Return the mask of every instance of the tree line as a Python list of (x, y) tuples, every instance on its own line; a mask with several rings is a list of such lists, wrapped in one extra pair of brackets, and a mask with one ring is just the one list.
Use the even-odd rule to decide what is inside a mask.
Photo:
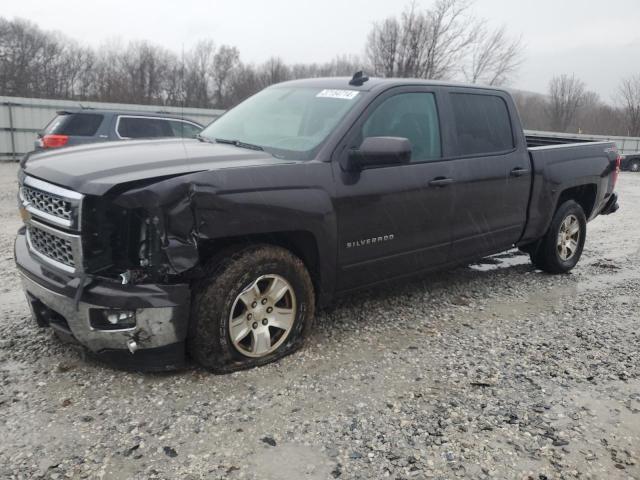
[(356, 70), (364, 70), (373, 75), (441, 79), (463, 78), (476, 83), (503, 84), (515, 73), (521, 60), (521, 41), (510, 39), (505, 27), (489, 30), (486, 21), (470, 14), (470, 0), (437, 0), (429, 9), (420, 9), (412, 2), (399, 17), (390, 17), (372, 26), (363, 55), (343, 55), (325, 63), (286, 64), (280, 57), (273, 57), (258, 65), (242, 62), (238, 48), (228, 45), (216, 45), (212, 39), (204, 39), (186, 52), (174, 52), (147, 41), (134, 41), (125, 45), (117, 42), (96, 48), (86, 46), (56, 32), (44, 31), (32, 22), (20, 19), (10, 20), (0, 17), (0, 84), (3, 95), (132, 103), (227, 108), (271, 84), (295, 78), (328, 76), (351, 76)]
[[(0, 95), (209, 108), (229, 108), (268, 85), (296, 78), (335, 76), (351, 76), (355, 71), (363, 70), (375, 76), (451, 80), (498, 86), (508, 85), (515, 77), (523, 60), (524, 45), (521, 38), (511, 36), (505, 26), (490, 27), (487, 20), (472, 14), (472, 0), (436, 0), (427, 8), (419, 8), (415, 2), (408, 5), (400, 15), (389, 17), (372, 25), (362, 55), (341, 55), (326, 63), (286, 63), (282, 58), (274, 56), (259, 64), (244, 63), (237, 46), (217, 45), (212, 39), (203, 39), (187, 51), (175, 52), (147, 41), (115, 42), (94, 48), (79, 43), (59, 33), (42, 30), (34, 23), (21, 19), (10, 20), (0, 17)], [(640, 135), (640, 75), (625, 80), (621, 83), (616, 107), (605, 103), (574, 76), (561, 75), (552, 79), (547, 95), (518, 92), (514, 95), (526, 128), (548, 130), (630, 135)]]
[(218, 46), (210, 39), (201, 40), (192, 48), (185, 52), (176, 53), (147, 41), (133, 41), (125, 45), (117, 42), (94, 48), (82, 45), (58, 33), (45, 31), (33, 23), (22, 19), (8, 20), (0, 17), (0, 95), (30, 97), (195, 107), (204, 108), (228, 108), (268, 85), (289, 79), (307, 76), (327, 76), (350, 75), (360, 66), (356, 57), (340, 56), (330, 62), (287, 65), (281, 58), (273, 57), (258, 66), (241, 62), (239, 50), (235, 46), (223, 45)]
[(546, 95), (527, 92), (512, 92), (525, 127), (529, 129), (561, 132), (598, 134), (640, 137), (640, 74), (622, 79), (614, 95), (614, 105), (604, 102), (597, 93), (588, 90), (586, 84), (574, 75), (563, 74), (554, 77), (550, 80)]

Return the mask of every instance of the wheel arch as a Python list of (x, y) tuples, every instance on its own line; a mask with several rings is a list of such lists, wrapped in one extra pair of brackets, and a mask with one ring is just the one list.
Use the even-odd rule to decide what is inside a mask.
[(327, 289), (326, 284), (328, 280), (326, 273), (322, 272), (322, 264), (320, 260), (320, 253), (317, 240), (313, 233), (305, 230), (292, 230), (220, 238), (200, 240), (198, 247), (201, 266), (221, 252), (227, 252), (250, 245), (264, 244), (278, 246), (286, 249), (301, 259), (308, 271), (314, 286), (317, 301), (321, 302)]
[(548, 196), (544, 202), (536, 202), (538, 213), (532, 221), (530, 216), (527, 229), (520, 240), (515, 245), (522, 250), (527, 252), (535, 248), (549, 228), (551, 224), (553, 217), (563, 203), (569, 200), (574, 200), (581, 206), (585, 214), (585, 217), (589, 220), (596, 206), (598, 193), (598, 186), (594, 183), (584, 183), (577, 185), (568, 186), (552, 196)]
[(559, 196), (554, 210), (554, 214), (558, 210), (561, 205), (568, 200), (574, 200), (581, 206), (588, 220), (591, 216), (595, 207), (597, 195), (597, 184), (582, 184), (584, 185), (573, 186), (562, 191)]

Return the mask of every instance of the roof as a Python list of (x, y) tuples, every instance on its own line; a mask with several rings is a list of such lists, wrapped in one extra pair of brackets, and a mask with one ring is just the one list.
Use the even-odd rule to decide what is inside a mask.
[(130, 110), (104, 109), (93, 108), (89, 107), (90, 108), (74, 108), (59, 110), (55, 113), (60, 114), (73, 114), (80, 113), (103, 114), (124, 115), (148, 117), (152, 117), (167, 118), (181, 120), (188, 120), (189, 122), (196, 123), (193, 120), (187, 119), (182, 116), (175, 113), (165, 113), (161, 111), (154, 112)]
[(474, 84), (469, 84), (447, 81), (442, 81), (426, 79), (404, 78), (387, 78), (371, 77), (362, 86), (355, 86), (349, 84), (351, 77), (321, 77), (287, 81), (273, 85), (276, 87), (286, 86), (340, 89), (346, 89), (362, 91), (383, 90), (393, 87), (406, 86), (440, 86), (477, 89), (497, 91), (507, 93), (507, 91), (501, 88)]

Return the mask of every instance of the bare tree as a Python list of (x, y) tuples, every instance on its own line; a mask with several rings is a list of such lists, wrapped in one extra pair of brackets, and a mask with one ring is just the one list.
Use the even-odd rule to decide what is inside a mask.
[(490, 32), (484, 24), (479, 28), (477, 36), (470, 49), (469, 65), (463, 71), (466, 81), (473, 83), (482, 83), (488, 85), (504, 85), (514, 74), (522, 62), (523, 47), (521, 38), (512, 39), (508, 36), (505, 25)]
[(19, 19), (12, 22), (3, 19), (0, 23), (0, 77), (5, 95), (24, 96), (30, 95), (38, 88), (37, 77), (41, 70), (42, 62), (44, 57), (42, 53), (47, 44), (47, 37), (34, 23)]
[(272, 57), (260, 67), (259, 72), (260, 70), (259, 76), (261, 80), (261, 86), (264, 87), (290, 79), (290, 73), (289, 69), (282, 59), (278, 57)]
[(324, 76), (351, 76), (356, 72), (364, 69), (365, 65), (363, 60), (358, 55), (338, 55), (327, 66), (328, 68)]
[(396, 18), (388, 18), (381, 23), (375, 24), (369, 34), (368, 41), (366, 47), (366, 55), (372, 67), (374, 74), (386, 77), (393, 77), (396, 73), (396, 65), (398, 52), (401, 26)]
[(443, 79), (452, 77), (457, 71), (458, 67), (467, 53), (469, 48), (476, 41), (481, 24), (478, 20), (468, 13), (472, 2), (468, 0), (438, 0), (432, 9), (427, 11), (428, 20), (426, 23), (429, 28), (426, 59), (426, 63), (420, 76), (426, 78)]
[(261, 82), (255, 68), (249, 65), (240, 64), (234, 71), (232, 80), (230, 82), (230, 91), (228, 95), (228, 99), (231, 106), (239, 103), (260, 90), (261, 86)]
[(553, 131), (567, 132), (570, 126), (575, 126), (576, 114), (578, 110), (585, 102), (585, 84), (574, 75), (570, 75), (563, 74), (552, 79), (549, 85), (549, 95), (547, 107), (547, 111), (549, 118), (549, 125)]
[(132, 42), (120, 57), (122, 69), (126, 76), (127, 91), (121, 92), (128, 102), (138, 102), (146, 104), (159, 103), (164, 103), (164, 80), (173, 54), (160, 47), (144, 42)]
[(186, 56), (184, 60), (183, 71), (183, 78), (184, 102), (186, 106), (193, 106), (206, 107), (210, 106), (210, 93), (212, 80), (211, 75), (213, 68), (213, 60), (215, 53), (215, 45), (213, 41), (209, 40), (201, 40)]
[(125, 76), (121, 70), (121, 65), (120, 56), (125, 47), (118, 42), (113, 42), (104, 45), (97, 50), (95, 65), (92, 71), (91, 97), (96, 100), (101, 101), (125, 101), (123, 97), (125, 95), (126, 85)]
[(622, 80), (618, 92), (618, 98), (625, 116), (627, 135), (640, 137), (640, 74)]
[(511, 93), (518, 109), (523, 126), (528, 129), (535, 130), (550, 130), (547, 112), (546, 113), (547, 100), (545, 96), (541, 94), (531, 92), (513, 91)]
[(505, 26), (489, 32), (484, 22), (470, 14), (471, 0), (437, 0), (431, 8), (423, 11), (418, 10), (414, 1), (404, 12), (399, 19), (392, 17), (374, 25), (370, 32), (366, 46), (366, 56), (375, 74), (387, 77), (391, 76), (442, 79), (455, 78), (461, 74), (471, 81), (495, 85), (503, 83), (514, 74), (521, 62), (522, 44), (520, 39), (510, 39)]
[(227, 91), (229, 87), (229, 82), (232, 77), (234, 69), (238, 67), (240, 62), (240, 57), (238, 49), (234, 47), (223, 45), (218, 50), (214, 56), (213, 70), (212, 75), (215, 86), (216, 104), (217, 108), (225, 108), (229, 106), (227, 99)]
[[(594, 92), (586, 91), (585, 100), (576, 112), (577, 125), (582, 133), (610, 135), (626, 135), (622, 112), (618, 109), (602, 102)], [(554, 130), (550, 123), (549, 110), (548, 112), (549, 99), (544, 95), (530, 92), (512, 91), (512, 94), (518, 108), (523, 125), (526, 129), (537, 130)]]
[[(587, 92), (587, 99), (584, 106), (580, 109), (578, 115), (580, 132), (585, 133), (613, 135), (629, 135), (625, 130), (625, 121), (624, 116), (620, 110), (604, 103), (592, 92)], [(596, 98), (595, 103), (592, 99)]]

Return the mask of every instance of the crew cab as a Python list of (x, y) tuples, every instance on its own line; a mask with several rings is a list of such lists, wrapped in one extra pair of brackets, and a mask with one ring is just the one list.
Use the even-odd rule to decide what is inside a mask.
[(19, 204), (25, 223), (15, 242), (15, 258), (35, 320), (110, 362), (126, 367), (163, 370), (180, 367), (188, 356), (214, 372), (228, 372), (271, 362), (300, 348), (311, 328), (316, 306), (367, 286), (470, 262), (516, 246), (530, 254), (534, 266), (549, 273), (565, 273), (574, 268), (582, 253), (588, 220), (617, 210), (616, 182), (621, 161), (612, 142), (529, 148), (511, 95), (501, 89), (404, 79), (370, 79), (360, 73), (351, 78), (297, 80), (271, 86), (235, 107), (205, 129), (197, 139), (145, 140), (73, 147), (30, 155), (21, 163)]

